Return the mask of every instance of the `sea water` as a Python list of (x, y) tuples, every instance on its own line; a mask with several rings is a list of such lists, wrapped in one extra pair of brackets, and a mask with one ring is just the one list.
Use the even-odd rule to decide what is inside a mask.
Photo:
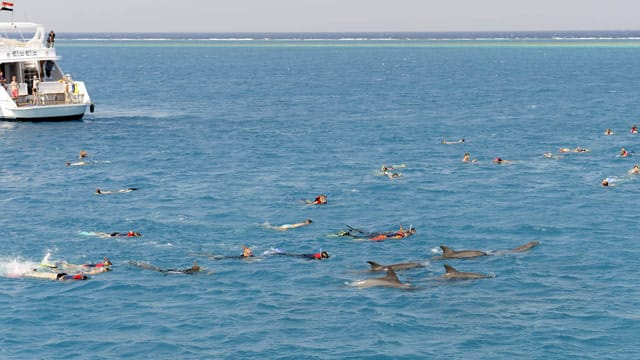
[[(97, 109), (80, 121), (60, 123), (0, 123), (0, 359), (271, 358), (451, 358), (462, 359), (635, 358), (639, 356), (639, 262), (637, 200), (640, 193), (640, 176), (627, 174), (640, 157), (640, 137), (628, 131), (638, 118), (640, 44), (634, 37), (557, 39), (550, 36), (445, 39), (381, 36), (270, 36), (222, 39), (218, 36), (100, 37), (90, 34), (62, 38), (56, 44), (64, 71), (85, 82)], [(82, 282), (58, 282), (18, 277), (42, 259), (80, 264), (99, 262), (106, 255), (113, 261), (113, 271)], [(397, 273), (401, 281), (414, 284), (413, 290), (351, 287), (356, 281), (381, 275), (368, 273), (367, 259), (385, 264), (410, 261), (422, 262), (426, 267)], [(526, 253), (489, 256), (471, 260), (434, 261), (440, 246), (488, 251), (509, 249), (533, 240), (541, 243)], [(391, 231), (410, 226), (418, 230), (414, 236), (380, 243), (333, 236), (348, 226), (372, 231)], [(146, 262), (162, 268), (189, 268), (195, 259), (206, 272), (196, 275), (168, 275), (131, 266), (129, 262)], [(495, 276), (485, 280), (441, 282), (444, 262), (462, 270)], [(329, 252), (328, 261), (261, 255), (274, 249), (296, 253)], [(259, 256), (251, 260), (213, 260), (211, 255), (239, 255), (246, 244)], [(404, 164), (395, 180), (379, 175), (381, 165)], [(140, 231), (143, 237), (101, 238), (90, 233)], [(272, 226), (312, 219), (311, 225), (282, 232)], [(95, 196), (97, 188), (112, 190), (135, 187), (137, 192)], [(65, 166), (65, 161), (77, 162), (80, 150), (88, 151), (87, 166)], [(310, 206), (303, 202), (327, 193), (328, 205)], [(559, 148), (589, 148), (586, 153), (558, 153)], [(621, 146), (633, 152), (631, 157), (618, 157)], [(491, 163), (496, 156), (513, 162), (506, 164)], [(601, 187), (604, 178), (611, 178), (615, 186)], [(476, 163), (461, 162), (466, 151)], [(459, 145), (441, 143), (465, 138)], [(617, 134), (602, 135), (608, 126)]]

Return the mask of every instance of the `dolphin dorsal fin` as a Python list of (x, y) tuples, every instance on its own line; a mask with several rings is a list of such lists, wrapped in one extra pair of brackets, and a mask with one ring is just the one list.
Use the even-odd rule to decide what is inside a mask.
[(373, 261), (367, 261), (367, 264), (368, 262), (371, 266), (371, 269), (374, 270), (381, 269), (383, 266)]
[(395, 272), (390, 266), (387, 270), (386, 276), (384, 277), (385, 279), (393, 282), (400, 283), (400, 281)]
[(441, 245), (440, 247), (443, 251), (443, 255), (448, 255), (454, 253), (454, 251), (450, 248), (444, 245)]
[(453, 273), (458, 272), (455, 268), (447, 264), (444, 265), (446, 272), (447, 273)]

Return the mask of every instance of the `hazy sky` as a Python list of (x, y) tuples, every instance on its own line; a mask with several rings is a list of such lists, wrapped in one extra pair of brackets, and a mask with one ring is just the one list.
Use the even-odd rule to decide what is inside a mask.
[[(180, 1), (174, 0), (63, 0), (59, 1), (43, 0), (14, 0), (14, 21), (29, 21), (41, 23), (58, 32), (313, 32), (418, 31), (484, 31), (507, 30), (640, 30), (640, 1), (632, 0), (389, 0), (187, 0)], [(0, 15), (0, 21), (11, 21), (11, 13), (2, 11)]]

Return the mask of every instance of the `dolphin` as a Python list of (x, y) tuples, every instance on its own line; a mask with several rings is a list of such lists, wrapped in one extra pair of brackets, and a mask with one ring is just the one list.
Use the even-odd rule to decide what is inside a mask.
[(420, 263), (413, 262), (393, 264), (389, 265), (382, 265), (377, 263), (373, 261), (367, 261), (371, 266), (371, 271), (375, 272), (380, 271), (385, 271), (391, 268), (395, 271), (412, 269), (417, 268), (425, 267), (425, 265)]
[(533, 241), (509, 250), (503, 250), (492, 253), (485, 252), (477, 250), (464, 250), (456, 251), (446, 246), (442, 245), (439, 247), (443, 250), (443, 254), (435, 259), (469, 259), (483, 256), (494, 255), (498, 255), (510, 253), (523, 252), (527, 251), (539, 244), (539, 241)]
[(488, 253), (482, 251), (474, 250), (464, 250), (456, 251), (444, 245), (439, 246), (443, 251), (443, 255), (438, 258), (445, 259), (466, 259), (484, 256), (488, 256)]
[(413, 287), (413, 285), (406, 283), (402, 283), (398, 278), (395, 272), (392, 268), (388, 268), (387, 273), (384, 277), (361, 280), (352, 283), (352, 286), (359, 288), (380, 287), (387, 287), (404, 289), (408, 289)]
[(446, 272), (440, 278), (448, 280), (455, 280), (476, 279), (489, 278), (494, 276), (482, 274), (470, 272), (460, 272), (451, 266), (447, 264), (444, 265)]

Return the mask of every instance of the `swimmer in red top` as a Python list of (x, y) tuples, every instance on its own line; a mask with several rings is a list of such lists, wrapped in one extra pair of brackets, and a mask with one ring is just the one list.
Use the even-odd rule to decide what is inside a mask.
[(320, 194), (322, 195), (317, 196), (314, 201), (306, 200), (306, 203), (309, 204), (316, 205), (327, 204), (327, 196), (324, 194)]

